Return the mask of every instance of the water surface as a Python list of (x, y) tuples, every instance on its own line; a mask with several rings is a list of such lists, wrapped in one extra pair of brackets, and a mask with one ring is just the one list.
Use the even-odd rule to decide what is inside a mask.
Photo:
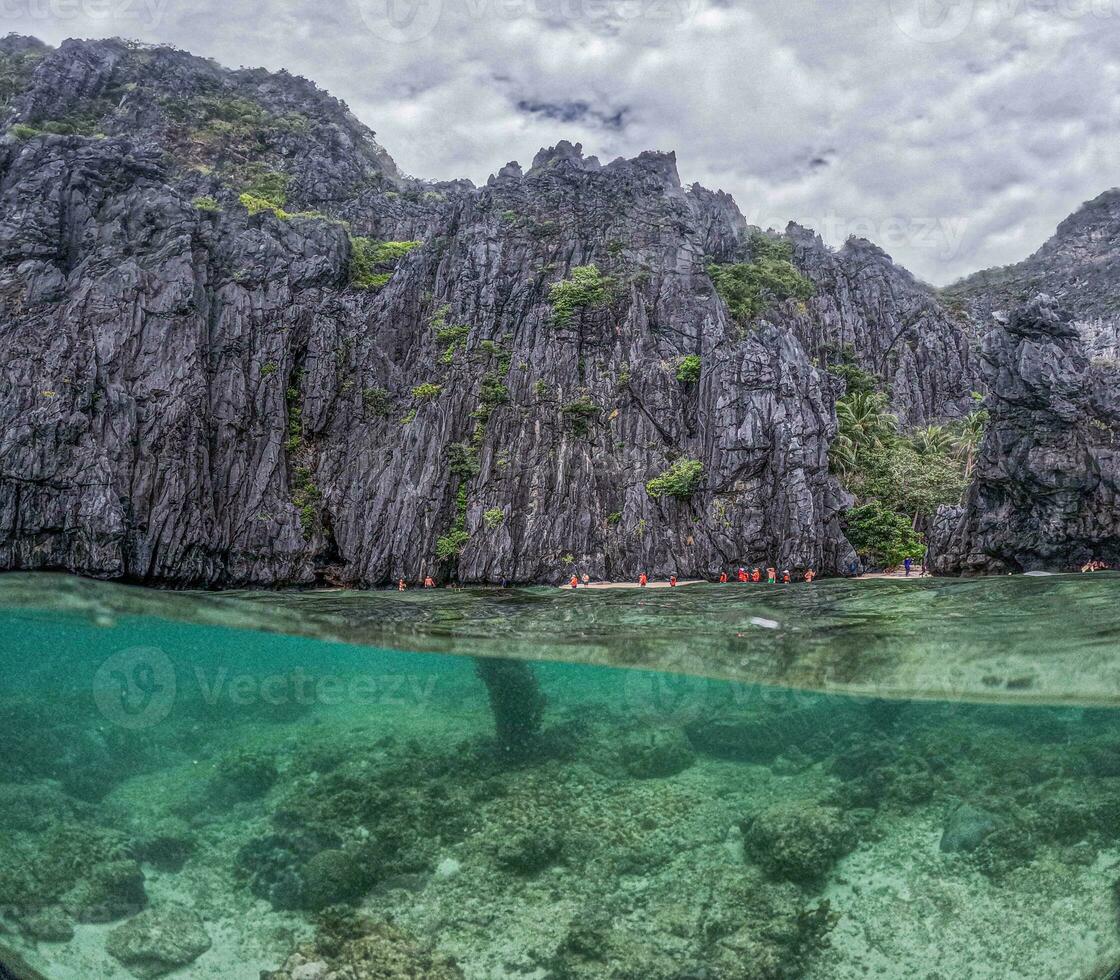
[[(391, 967), (434, 978), (639, 978), (1098, 977), (1120, 962), (1120, 717), (1113, 576), (906, 582), (828, 582), (785, 588), (704, 586), (654, 592), (529, 589), (388, 593), (210, 594), (153, 592), (53, 576), (5, 576), (0, 583), (0, 890), (5, 904), (0, 955), (51, 978), (169, 976), (305, 980), (346, 966), (375, 977)], [(149, 949), (153, 914), (202, 933), (207, 948)]]

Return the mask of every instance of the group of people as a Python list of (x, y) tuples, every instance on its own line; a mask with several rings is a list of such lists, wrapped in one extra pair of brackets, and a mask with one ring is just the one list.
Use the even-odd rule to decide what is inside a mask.
[(1110, 567), (1108, 564), (1100, 560), (1092, 560), (1084, 564), (1080, 569), (1082, 573), (1091, 572), (1095, 572), (1101, 570), (1106, 570)]
[[(761, 568), (755, 567), (750, 573), (743, 567), (738, 567), (737, 578), (740, 583), (761, 583), (763, 572)], [(589, 574), (585, 573), (580, 577), (573, 573), (568, 584), (573, 589), (591, 584)], [(778, 570), (774, 567), (766, 567), (765, 572), (767, 584), (776, 584), (779, 580)], [(780, 580), (784, 585), (793, 582), (793, 577), (789, 569), (783, 569)], [(805, 582), (810, 583), (816, 578), (816, 572), (810, 568), (805, 571), (802, 576)], [(647, 587), (649, 581), (647, 573), (643, 572), (638, 577), (638, 587)], [(725, 571), (720, 574), (718, 582), (726, 585), (730, 580), (729, 574)], [(668, 583), (669, 587), (676, 587), (678, 583), (676, 574), (669, 576)]]

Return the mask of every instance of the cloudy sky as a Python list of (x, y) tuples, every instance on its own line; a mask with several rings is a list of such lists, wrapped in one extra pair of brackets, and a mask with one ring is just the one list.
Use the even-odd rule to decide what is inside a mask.
[(66, 37), (122, 36), (169, 43), (232, 65), (283, 67), (313, 79), (349, 104), (408, 173), (437, 180), (465, 176), (480, 182), (510, 159), (528, 165), (537, 149), (566, 137), (605, 160), (650, 148), (676, 151), (682, 179), (729, 191), (753, 223), (782, 227), (789, 218), (816, 228), (834, 245), (853, 233), (873, 239), (920, 276), (939, 285), (981, 267), (1018, 260), (1033, 251), (1079, 203), (1120, 182), (1120, 0), (850, 0), (846, 3), (750, 0), (188, 0), (4, 0), (2, 26), (56, 43)]

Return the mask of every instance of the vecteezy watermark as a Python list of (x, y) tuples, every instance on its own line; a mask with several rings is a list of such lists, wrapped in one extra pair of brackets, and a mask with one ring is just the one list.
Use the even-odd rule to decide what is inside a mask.
[[(889, 252), (900, 248), (917, 249), (930, 252), (945, 260), (958, 256), (969, 222), (968, 217), (938, 217), (926, 216), (890, 217), (879, 219), (847, 217), (831, 212), (820, 216), (799, 219), (798, 223), (821, 236), (826, 243), (839, 245), (852, 237), (866, 239)], [(768, 215), (756, 210), (745, 213), (748, 224), (762, 228), (784, 228), (787, 220), (776, 215)]]
[(355, 672), (310, 674), (301, 667), (267, 674), (234, 671), (225, 666), (209, 670), (197, 665), (177, 676), (172, 660), (159, 648), (137, 647), (120, 651), (101, 664), (94, 677), (93, 696), (98, 710), (109, 723), (130, 730), (147, 729), (165, 720), (177, 703), (192, 702), (209, 708), (303, 708), (349, 704), (384, 707), (425, 706), (434, 699), (439, 675), (394, 672), (376, 673)]
[[(703, 4), (703, 0), (455, 0), (454, 6), (447, 4), (447, 8), (472, 21), (534, 19), (572, 24), (603, 25), (640, 21), (681, 24), (691, 19)], [(445, 10), (445, 0), (354, 0), (360, 17), (372, 33), (384, 40), (399, 44), (416, 43), (431, 34), (438, 25)]]
[(0, 0), (0, 20), (21, 17), (35, 21), (128, 20), (153, 26), (161, 22), (170, 0)]
[(888, 0), (892, 17), (899, 29), (908, 36), (924, 43), (942, 43), (956, 40), (972, 26), (1005, 22), (1017, 17), (1030, 14), (1070, 20), (1116, 18), (1120, 12), (1120, 0)]
[(117, 726), (131, 730), (147, 729), (164, 720), (171, 711), (176, 699), (176, 676), (174, 666), (163, 651), (150, 647), (132, 647), (118, 652), (101, 664), (94, 677), (93, 686), (94, 701), (104, 718)]

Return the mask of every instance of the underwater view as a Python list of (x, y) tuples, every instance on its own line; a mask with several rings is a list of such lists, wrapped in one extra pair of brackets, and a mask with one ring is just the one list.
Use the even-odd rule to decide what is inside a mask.
[(454, 589), (428, 592), (170, 593), (47, 575), (0, 576), (0, 977), (60, 979), (145, 977), (359, 980), (363, 978), (730, 980), (885, 978), (1108, 978), (1120, 963), (1120, 667), (1114, 574), (1083, 576), (837, 581), (785, 587), (703, 585), (673, 590)]

